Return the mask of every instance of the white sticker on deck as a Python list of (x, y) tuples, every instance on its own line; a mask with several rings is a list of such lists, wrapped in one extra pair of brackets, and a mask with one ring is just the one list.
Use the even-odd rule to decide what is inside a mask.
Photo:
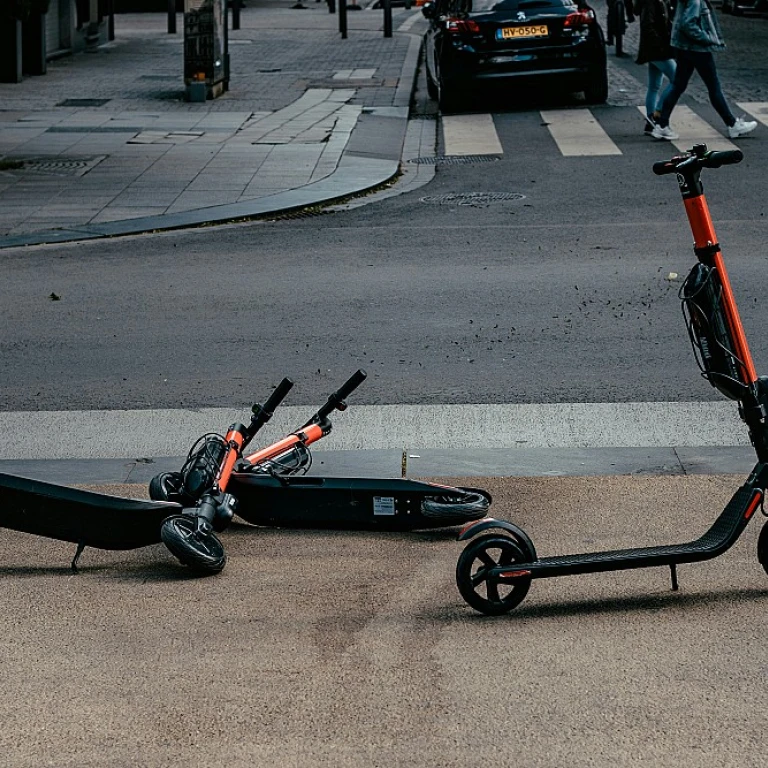
[(373, 497), (373, 511), (375, 516), (378, 515), (395, 516), (395, 501), (393, 497)]

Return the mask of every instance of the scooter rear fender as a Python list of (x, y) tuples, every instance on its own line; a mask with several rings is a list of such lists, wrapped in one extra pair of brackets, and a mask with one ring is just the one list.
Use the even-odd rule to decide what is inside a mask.
[(465, 541), (478, 535), (484, 531), (491, 529), (502, 529), (523, 544), (532, 560), (537, 560), (536, 551), (532, 541), (525, 531), (516, 525), (507, 521), (500, 520), (490, 517), (486, 517), (481, 520), (473, 522), (461, 529), (457, 538), (460, 541)]

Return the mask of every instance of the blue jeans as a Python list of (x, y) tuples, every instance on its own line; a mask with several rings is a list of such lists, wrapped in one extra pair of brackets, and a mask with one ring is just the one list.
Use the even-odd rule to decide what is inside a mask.
[(735, 118), (731, 112), (722, 92), (712, 52), (702, 52), (674, 49), (677, 65), (675, 75), (670, 88), (663, 101), (659, 125), (665, 127), (669, 125), (670, 116), (679, 99), (685, 91), (689, 81), (694, 71), (698, 72), (708, 90), (710, 102), (728, 127), (732, 126), (735, 122)]
[[(647, 90), (645, 103), (646, 113), (649, 117), (655, 112), (660, 112), (664, 98), (669, 95), (676, 70), (676, 63), (674, 59), (649, 61), (648, 64)], [(668, 79), (669, 83), (662, 95), (662, 86), (664, 75)]]

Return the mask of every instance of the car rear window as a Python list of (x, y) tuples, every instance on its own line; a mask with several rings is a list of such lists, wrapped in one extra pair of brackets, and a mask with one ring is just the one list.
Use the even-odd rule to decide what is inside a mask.
[(544, 8), (561, 7), (571, 7), (576, 4), (572, 0), (467, 0), (467, 6), (471, 12), (533, 10)]

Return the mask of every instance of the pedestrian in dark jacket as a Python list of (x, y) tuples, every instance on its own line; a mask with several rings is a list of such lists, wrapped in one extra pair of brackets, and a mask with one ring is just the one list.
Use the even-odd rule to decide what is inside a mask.
[[(644, 132), (650, 134), (658, 121), (663, 100), (669, 93), (676, 69), (676, 65), (670, 44), (671, 24), (671, 11), (668, 0), (635, 0), (634, 9), (639, 21), (640, 31), (637, 64), (648, 64), (647, 89), (645, 102), (646, 116)], [(665, 75), (668, 81), (667, 87), (662, 95), (662, 85)]]
[(707, 87), (710, 101), (712, 105), (726, 124), (729, 138), (736, 138), (750, 132), (756, 128), (757, 122), (734, 117), (722, 92), (716, 68), (713, 52), (726, 47), (715, 12), (710, 0), (679, 0), (674, 16), (671, 37), (671, 44), (678, 64), (670, 91), (664, 98), (658, 122), (651, 135), (656, 139), (675, 140), (680, 136), (669, 126), (670, 116), (679, 99), (685, 91), (694, 71), (698, 72)]

